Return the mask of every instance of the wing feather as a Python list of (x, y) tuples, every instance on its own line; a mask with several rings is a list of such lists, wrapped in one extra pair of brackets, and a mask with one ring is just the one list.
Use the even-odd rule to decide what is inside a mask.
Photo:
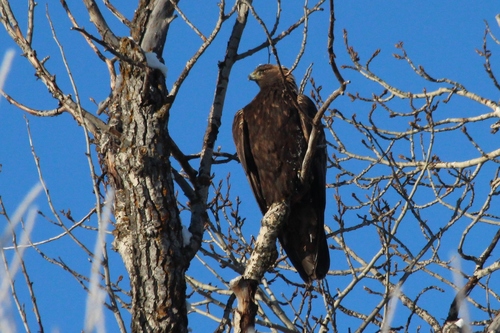
[(238, 157), (245, 171), (245, 173), (250, 184), (255, 197), (262, 212), (266, 212), (267, 208), (262, 192), (258, 171), (252, 152), (249, 141), (248, 126), (244, 116), (244, 110), (242, 109), (237, 112), (234, 118), (232, 127), (233, 137), (235, 144)]
[[(325, 190), (326, 182), (326, 144), (324, 130), (320, 129), (316, 150), (312, 162), (310, 184), (308, 191), (302, 195), (299, 201), (292, 204), (290, 218), (280, 236), (280, 241), (290, 260), (304, 281), (309, 282), (314, 279), (323, 279), (329, 270), (330, 262), (329, 251), (324, 230), (324, 213), (326, 202), (326, 194)], [(306, 95), (299, 95), (297, 101), (302, 110), (310, 118), (303, 121), (308, 126), (307, 131), (311, 134), (312, 128), (311, 121), (317, 113), (315, 105)]]

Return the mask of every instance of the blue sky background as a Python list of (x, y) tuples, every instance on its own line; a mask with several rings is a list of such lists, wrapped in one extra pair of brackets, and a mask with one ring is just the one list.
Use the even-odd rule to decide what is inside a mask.
[[(481, 49), (486, 20), (498, 37), (500, 30), (494, 18), (499, 12), (498, 1), (336, 1), (336, 52), (338, 65), (351, 64), (342, 41), (342, 29), (348, 30), (350, 43), (358, 51), (362, 60), (367, 60), (377, 48), (383, 50), (371, 67), (379, 76), (401, 89), (417, 92), (436, 87), (415, 76), (405, 63), (394, 59), (395, 44), (402, 41), (415, 64), (423, 65), (433, 77), (447, 77), (461, 83), (471, 91), (498, 101), (498, 93), (484, 72), (482, 59), (474, 50)], [(37, 118), (27, 115), (0, 97), (0, 196), (11, 214), (27, 192), (39, 180), (28, 141), (25, 118), (29, 120), (36, 151), (56, 209), (68, 211), (78, 220), (94, 206), (94, 200), (86, 157), (83, 131), (67, 113), (55, 118)], [(40, 58), (50, 55), (47, 67), (56, 76), (58, 84), (68, 93), (73, 93), (45, 15), (47, 8), (63, 46), (78, 87), (83, 106), (92, 112), (96, 107), (90, 99), (100, 102), (110, 94), (107, 70), (88, 47), (80, 34), (69, 29), (71, 25), (58, 2), (38, 1), (34, 45)], [(197, 153), (200, 149), (209, 111), (214, 95), (218, 61), (223, 59), (228, 37), (234, 21), (234, 16), (225, 25), (213, 44), (195, 67), (183, 86), (171, 111), (170, 124), (171, 135), (185, 153)], [(85, 292), (69, 274), (45, 261), (34, 251), (28, 249), (25, 259), (32, 278), (45, 329), (49, 331), (76, 332), (83, 328)], [(235, 64), (230, 81), (217, 145), (225, 152), (235, 152), (231, 134), (231, 124), (234, 113), (248, 103), (258, 91), (258, 87), (247, 79), (248, 74), (259, 64), (268, 62), (268, 51), (264, 50)], [(33, 69), (2, 27), (0, 31), (0, 56), (12, 47), (17, 53), (4, 90), (20, 102), (36, 109), (52, 109), (57, 107), (44, 85), (35, 78)], [(328, 10), (314, 14), (310, 17), (307, 50), (294, 75), (300, 80), (308, 66), (313, 63), (313, 76), (317, 84), (323, 86), (323, 98), (338, 86), (329, 68), (326, 49)], [(167, 87), (171, 86), (201, 42), (180, 17), (171, 24), (163, 57), (168, 68)], [(243, 201), (241, 214), (258, 224), (260, 215), (240, 166), (235, 163), (214, 167), (217, 182), (231, 173), (232, 197), (239, 196)], [(67, 237), (41, 248), (48, 254), (60, 259), (87, 275), (91, 268), (86, 256)], [(180, 7), (204, 34), (209, 34), (215, 22), (218, 9), (215, 1), (198, 4), (180, 1)], [(442, 160), (464, 160), (471, 157), (477, 157), (477, 153), (462, 136), (444, 138), (436, 144)], [(291, 66), (299, 49), (302, 35), (299, 29), (277, 46), (282, 64)], [(444, 116), (476, 115), (492, 111), (463, 99), (448, 105)], [(344, 77), (352, 82), (348, 87), (348, 92), (379, 93), (383, 90), (352, 71), (342, 70)], [(240, 47), (240, 52), (262, 43), (266, 35), (251, 16)], [(278, 31), (284, 30), (301, 16), (303, 1), (288, 1), (283, 3), (283, 16)], [(342, 97), (332, 105), (346, 115), (356, 114), (362, 117), (371, 109), (369, 104), (351, 103), (347, 97)], [(39, 215), (32, 238), (36, 241), (54, 236), (62, 231)], [(496, 137), (489, 133), (489, 123), (470, 130), (488, 151), (498, 148)], [(81, 25), (95, 34), (82, 3), (76, 0), (69, 5)], [(274, 24), (275, 4), (256, 2), (256, 9), (268, 25)], [(26, 1), (13, 0), (11, 5), (24, 32), (26, 25)], [(113, 280), (125, 273), (119, 257), (110, 250)], [(214, 323), (195, 315), (190, 317), (190, 326), (197, 332)], [(118, 36), (128, 36), (128, 31), (112, 15), (105, 15)], [(136, 1), (115, 3), (128, 18), (132, 19)], [(327, 224), (336, 211), (332, 189), (328, 191)], [(443, 311), (440, 320), (445, 317), (453, 295), (450, 288), (442, 304), (435, 305)], [(77, 233), (92, 248), (96, 233), (79, 229)], [(332, 269), (346, 268), (340, 254), (332, 254)], [(53, 220), (44, 197), (40, 196), (36, 202), (49, 219)], [(331, 288), (342, 288), (348, 279), (331, 277), (329, 281)], [(339, 135), (348, 139), (352, 133), (338, 124), (333, 127)], [(497, 64), (498, 45), (489, 40), (489, 48), (493, 53), (492, 62)], [(108, 332), (115, 331), (114, 318), (107, 312)], [(328, 182), (335, 182), (335, 170), (329, 169)], [(418, 285), (420, 281), (409, 281), (404, 290), (412, 289), (411, 283)], [(345, 199), (348, 203), (351, 189), (345, 189)], [(437, 219), (450, 217), (446, 211), (443, 216), (435, 215)], [(201, 269), (194, 263), (190, 270)], [(459, 238), (461, 230), (457, 229), (455, 237)], [(371, 249), (367, 246), (366, 255), (370, 256)], [(364, 303), (367, 296), (359, 294)], [(21, 276), (18, 280), (22, 290)]]

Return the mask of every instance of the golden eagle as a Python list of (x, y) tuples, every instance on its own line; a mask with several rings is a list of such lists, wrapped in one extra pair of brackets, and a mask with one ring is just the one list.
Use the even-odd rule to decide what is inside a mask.
[(312, 121), (317, 111), (313, 102), (307, 96), (299, 94), (294, 78), (287, 68), (268, 64), (258, 66), (248, 79), (256, 81), (261, 90), (250, 103), (235, 114), (232, 130), (237, 153), (262, 213), (265, 214), (272, 204), (286, 200), (290, 201), (290, 213), (278, 237), (291, 262), (305, 282), (310, 283), (313, 279), (323, 279), (328, 271), (330, 263), (329, 252), (324, 229), (324, 222), (326, 170), (326, 149), (324, 132), (321, 128), (317, 147), (312, 161), (311, 174), (307, 179), (308, 184), (302, 184), (299, 178), (309, 135), (312, 129)]

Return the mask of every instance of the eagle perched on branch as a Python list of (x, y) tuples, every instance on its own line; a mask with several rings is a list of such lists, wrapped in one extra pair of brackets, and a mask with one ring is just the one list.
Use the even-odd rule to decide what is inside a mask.
[[(312, 121), (317, 111), (314, 103), (307, 96), (299, 94), (294, 78), (287, 68), (268, 64), (258, 66), (248, 79), (255, 81), (260, 86), (260, 91), (250, 103), (236, 113), (232, 127), (237, 153), (263, 215), (273, 203), (289, 200), (290, 206), (290, 214), (278, 236), (280, 242), (291, 262), (305, 282), (309, 284), (312, 280), (324, 278), (328, 271), (330, 263), (329, 252), (324, 229), (324, 222), (326, 170), (326, 149), (324, 131), (320, 129), (318, 144), (314, 153), (309, 177), (300, 174), (312, 127)], [(305, 177), (305, 184), (300, 180)]]

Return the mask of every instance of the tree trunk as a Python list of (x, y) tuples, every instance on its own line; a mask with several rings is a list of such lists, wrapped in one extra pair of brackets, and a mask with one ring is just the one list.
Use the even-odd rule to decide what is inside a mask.
[(132, 332), (187, 332), (186, 286), (185, 275), (189, 262), (182, 252), (182, 227), (176, 202), (169, 158), (168, 114), (171, 104), (168, 97), (164, 74), (147, 66), (144, 53), (152, 51), (161, 56), (174, 8), (171, 1), (164, 0), (141, 0), (132, 23), (131, 38), (122, 38), (119, 42), (119, 54), (121, 79), (114, 90), (110, 110), (109, 131), (98, 139), (103, 165), (115, 190), (115, 216), (116, 222), (114, 248), (120, 253), (129, 275), (131, 286)]
[(182, 229), (174, 191), (173, 178), (170, 162), (171, 147), (168, 132), (168, 121), (169, 111), (175, 97), (168, 95), (164, 76), (160, 71), (147, 67), (144, 52), (153, 52), (161, 56), (176, 1), (160, 0), (141, 0), (132, 24), (131, 38), (122, 38), (119, 43), (120, 72), (121, 78), (113, 94), (110, 109), (109, 131), (101, 137), (99, 145), (110, 182), (115, 189), (115, 214), (116, 224), (114, 246), (122, 257), (130, 277), (132, 298), (132, 332), (187, 332), (186, 284), (185, 273), (201, 242), (206, 208), (206, 197), (210, 183), (211, 154), (220, 123), (220, 117), (227, 80), (233, 63), (248, 13), (247, 5), (239, 4), (238, 15), (218, 82), (222, 82), (216, 98), (222, 98), (222, 102), (213, 103), (221, 109), (211, 110), (211, 121), (205, 136), (203, 152), (194, 188), (193, 214), (189, 229), (193, 235), (190, 244), (183, 244)]
[(187, 332), (186, 287), (184, 275), (189, 263), (182, 253), (182, 228), (176, 203), (169, 158), (170, 154), (167, 127), (169, 106), (165, 78), (161, 72), (146, 67), (143, 53), (139, 45), (129, 38), (122, 38), (119, 51), (129, 59), (120, 63), (121, 83), (114, 93), (114, 102), (110, 121), (118, 137), (109, 140), (104, 156), (111, 181), (116, 190), (115, 212), (116, 224), (114, 245), (121, 255), (130, 276), (132, 295), (132, 332)]

